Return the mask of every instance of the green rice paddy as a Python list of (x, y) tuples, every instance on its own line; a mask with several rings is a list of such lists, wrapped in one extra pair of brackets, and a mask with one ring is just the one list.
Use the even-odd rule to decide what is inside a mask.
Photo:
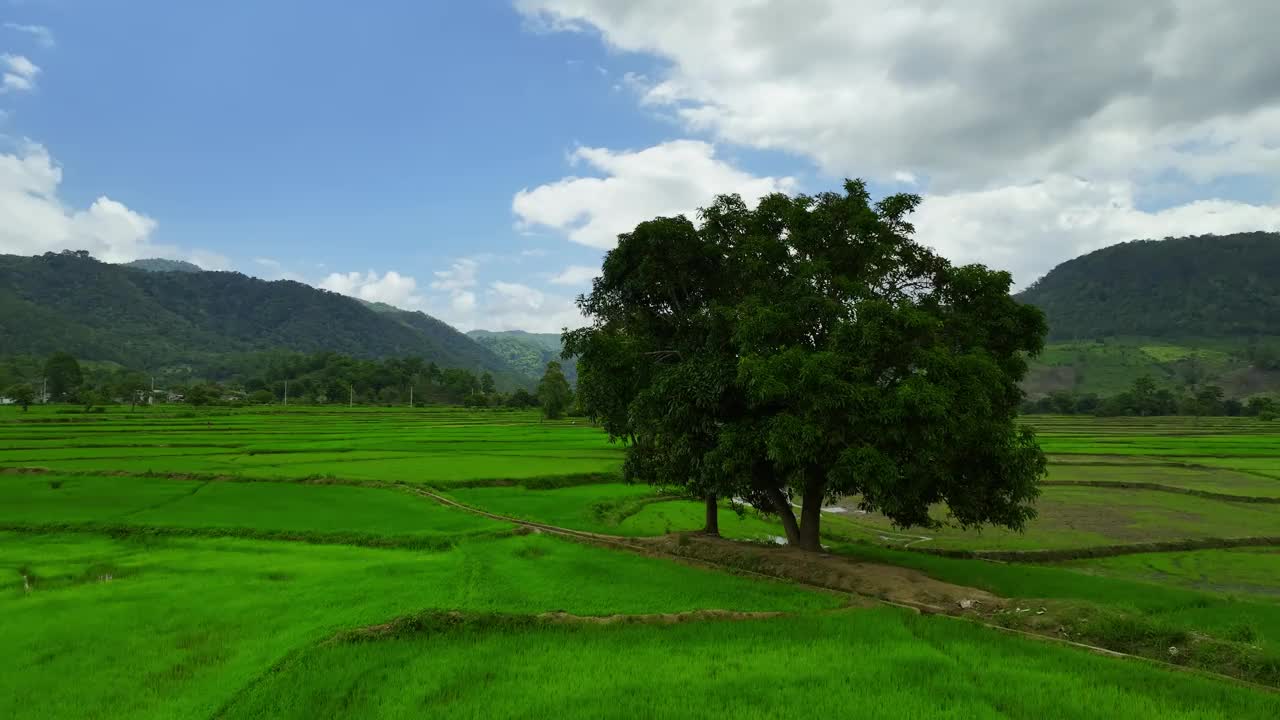
[[(849, 597), (790, 584), (571, 542), (442, 505), (417, 491), (427, 489), (499, 515), (631, 539), (694, 531), (703, 524), (702, 502), (620, 481), (621, 449), (583, 421), (544, 422), (532, 413), (447, 408), (291, 408), (245, 411), (158, 408), (87, 415), (60, 408), (0, 409), (0, 700), (2, 717), (722, 717), (772, 717), (793, 713), (893, 717), (1277, 717), (1277, 695), (995, 632), (959, 621), (849, 605)], [(1038, 565), (1001, 564), (926, 555), (919, 549), (1064, 550), (1145, 542), (1280, 534), (1280, 463), (1280, 426), (1237, 420), (1038, 418), (1041, 440), (1053, 461), (1036, 520), (1025, 534), (900, 528), (854, 511), (855, 497), (824, 516), (826, 543), (852, 559), (911, 567), (934, 578), (1022, 602), (1042, 599), (1090, 641), (1152, 656), (1162, 642), (1209, 642), (1182, 662), (1280, 686), (1280, 555), (1271, 547), (1132, 554)], [(681, 613), (710, 610), (781, 615), (600, 625), (545, 620), (542, 613), (602, 616)], [(769, 543), (782, 532), (771, 517), (721, 511), (724, 536)]]

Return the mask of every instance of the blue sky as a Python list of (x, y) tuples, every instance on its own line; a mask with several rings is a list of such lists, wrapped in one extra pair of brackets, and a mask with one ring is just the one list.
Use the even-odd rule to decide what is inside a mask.
[[(1135, 237), (1276, 226), (1275, 92), (1242, 88), (1218, 101), (1226, 111), (1186, 115), (1187, 89), (1134, 86), (1128, 72), (1092, 85), (1059, 87), (1042, 118), (1030, 113), (1015, 125), (991, 108), (1034, 85), (1036, 69), (1008, 79), (965, 72), (955, 61), (928, 68), (858, 41), (840, 3), (809, 2), (847, 44), (768, 12), (768, 3), (611, 3), (586, 0), (353, 3), (325, 1), (182, 3), (157, 1), (0, 0), (0, 135), (0, 252), (33, 253), (75, 244), (111, 261), (161, 254), (269, 278), (286, 277), (430, 312), (462, 327), (553, 329), (578, 321), (570, 299), (584, 288), (614, 234), (653, 214), (691, 211), (716, 192), (814, 191), (835, 187), (841, 176), (867, 176), (878, 191), (908, 189), (926, 193), (920, 235), (955, 259), (1008, 266), (1022, 284), (1077, 252)], [(1173, 53), (1174, 68), (1217, 46), (1214, 37), (1186, 40), (1175, 25), (1155, 51)], [(944, 81), (955, 86), (933, 113), (918, 92)], [(995, 60), (1029, 50), (1015, 42), (1016, 17)], [(938, 18), (921, 9), (915, 31), (963, 18)], [(875, 26), (874, 3), (864, 3), (862, 25)], [(1136, 93), (1150, 105), (1139, 112), (1123, 104)], [(933, 52), (975, 56), (942, 42)], [(1136, 60), (1110, 57), (1111, 69)], [(1156, 24), (1133, 32), (1158, 36)], [(919, 86), (918, 72), (936, 74)]]

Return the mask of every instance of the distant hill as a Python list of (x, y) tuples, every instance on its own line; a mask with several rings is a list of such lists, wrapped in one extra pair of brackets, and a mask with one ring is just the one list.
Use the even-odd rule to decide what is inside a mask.
[(467, 335), (499, 356), (512, 367), (527, 377), (536, 380), (541, 378), (549, 361), (554, 360), (561, 362), (565, 374), (570, 383), (576, 383), (576, 360), (565, 360), (560, 357), (562, 347), (560, 334), (556, 333), (531, 333), (519, 330), (498, 332), (483, 330), (471, 330)]
[(354, 299), (291, 281), (265, 281), (232, 272), (158, 272), (99, 262), (85, 254), (67, 252), (34, 257), (0, 255), (0, 348), (4, 354), (47, 354), (61, 349), (86, 360), (114, 361), (131, 367), (152, 368), (184, 363), (197, 364), (238, 353), (277, 349), (305, 352), (329, 351), (360, 357), (418, 356), (442, 366), (492, 372), (501, 388), (526, 387), (532, 383), (490, 351), (444, 323), (420, 313), (369, 307)]
[(1236, 337), (1255, 335), (1280, 335), (1280, 233), (1255, 232), (1230, 235), (1135, 241), (1108, 247), (1060, 264), (1017, 297), (1046, 311), (1051, 340), (1077, 340), (1117, 336), (1139, 336), (1151, 338)]
[(149, 258), (145, 259), (139, 259), (123, 264), (123, 266), (153, 272), (180, 272), (193, 273), (204, 272), (203, 268), (195, 264), (185, 261), (160, 258)]
[(1134, 241), (1101, 249), (1060, 264), (1016, 298), (1044, 309), (1049, 326), (1049, 345), (1034, 363), (1024, 387), (1033, 398), (1058, 389), (1111, 395), (1126, 389), (1138, 376), (1149, 376), (1172, 389), (1206, 382), (1222, 386), (1229, 396), (1241, 397), (1280, 389), (1280, 233), (1256, 233)]

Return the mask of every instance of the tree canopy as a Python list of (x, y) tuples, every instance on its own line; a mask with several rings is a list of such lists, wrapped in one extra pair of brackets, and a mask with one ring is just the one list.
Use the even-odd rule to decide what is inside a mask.
[(703, 496), (738, 497), (780, 517), (792, 544), (817, 549), (822, 505), (834, 497), (855, 496), (863, 509), (880, 511), (900, 525), (936, 525), (930, 506), (944, 503), (953, 522), (965, 527), (991, 523), (1020, 529), (1029, 518), (1046, 462), (1030, 430), (1015, 423), (1028, 356), (1041, 349), (1045, 328), (1042, 313), (1009, 297), (1010, 275), (975, 265), (956, 267), (914, 241), (907, 217), (920, 201), (915, 195), (893, 195), (873, 204), (862, 182), (848, 181), (842, 193), (766, 197), (752, 210), (737, 196), (723, 196), (700, 212), (701, 227), (682, 217), (654, 219), (619, 237), (590, 293), (578, 301), (591, 326), (565, 335), (566, 353), (577, 356), (584, 410), (601, 421), (612, 437), (627, 439), (627, 477), (684, 488)]

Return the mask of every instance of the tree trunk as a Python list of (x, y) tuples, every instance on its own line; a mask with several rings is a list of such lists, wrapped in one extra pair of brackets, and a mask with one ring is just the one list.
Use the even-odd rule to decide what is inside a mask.
[(765, 491), (769, 499), (782, 522), (786, 536), (789, 545), (796, 546), (800, 545), (800, 530), (793, 510), (788, 498), (781, 490), (775, 487), (769, 487)]
[(720, 533), (718, 523), (718, 498), (715, 494), (710, 494), (705, 497), (705, 524), (703, 532), (707, 535), (719, 537)]
[(799, 545), (803, 550), (816, 551), (821, 550), (820, 533), (821, 510), (824, 498), (823, 485), (819, 482), (810, 481), (806, 486), (802, 501), (801, 518)]

